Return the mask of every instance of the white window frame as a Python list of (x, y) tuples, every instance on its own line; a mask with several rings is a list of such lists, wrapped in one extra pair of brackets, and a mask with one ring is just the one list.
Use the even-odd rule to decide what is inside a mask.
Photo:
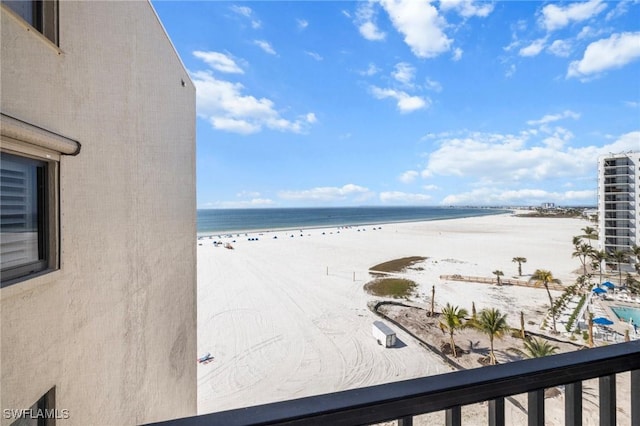
[(0, 137), (1, 141), (0, 150), (4, 153), (24, 158), (37, 160), (46, 163), (47, 169), (46, 179), (45, 218), (46, 226), (44, 230), (45, 235), (44, 250), (46, 254), (46, 264), (37, 271), (21, 271), (17, 268), (3, 272), (0, 278), (0, 289), (20, 282), (59, 269), (60, 265), (60, 177), (60, 159), (62, 155), (77, 155), (80, 151), (80, 144), (76, 141), (1, 113), (0, 114)]

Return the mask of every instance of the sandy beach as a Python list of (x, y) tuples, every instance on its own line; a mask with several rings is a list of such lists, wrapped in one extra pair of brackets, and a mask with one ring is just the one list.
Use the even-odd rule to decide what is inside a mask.
[[(351, 227), (234, 234), (230, 237), (201, 237), (198, 242), (198, 353), (212, 353), (213, 362), (198, 367), (198, 413), (205, 413), (450, 372), (452, 368), (401, 330), (397, 330), (399, 343), (395, 348), (383, 349), (371, 335), (371, 323), (379, 319), (368, 307), (368, 303), (380, 299), (366, 293), (362, 287), (372, 279), (367, 269), (379, 263), (407, 256), (423, 256), (428, 259), (402, 274), (419, 284), (417, 294), (409, 301), (415, 305), (428, 307), (432, 284), (436, 290), (436, 311), (448, 302), (470, 310), (473, 302), (478, 310), (493, 307), (507, 313), (510, 326), (520, 327), (520, 311), (524, 312), (530, 329), (537, 333), (548, 308), (548, 296), (544, 289), (445, 281), (439, 276), (455, 274), (493, 278), (492, 270), (502, 270), (505, 278), (527, 279), (538, 268), (549, 270), (566, 285), (573, 284), (581, 262), (572, 256), (572, 239), (589, 222), (579, 219), (531, 218), (503, 214), (474, 218)], [(511, 260), (517, 256), (526, 258), (522, 277), (518, 277), (518, 265)], [(214, 240), (230, 243), (233, 249), (213, 244)]]

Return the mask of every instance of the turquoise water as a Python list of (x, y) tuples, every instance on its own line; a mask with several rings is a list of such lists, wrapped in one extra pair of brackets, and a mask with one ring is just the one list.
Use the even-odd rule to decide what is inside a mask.
[(620, 320), (622, 320), (627, 323), (631, 317), (634, 324), (640, 325), (640, 309), (636, 308), (626, 307), (622, 307), (619, 306), (611, 308)]
[(356, 225), (369, 225), (383, 223), (403, 222), (447, 219), (490, 215), (509, 212), (507, 210), (480, 208), (409, 207), (346, 207), (342, 208), (276, 208), (254, 209), (221, 209), (197, 210), (197, 233), (232, 231), (240, 231), (302, 228), (307, 227), (322, 227)]

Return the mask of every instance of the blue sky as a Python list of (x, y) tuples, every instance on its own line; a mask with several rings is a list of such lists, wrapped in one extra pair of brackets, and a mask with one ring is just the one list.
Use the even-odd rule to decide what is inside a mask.
[(384, 205), (538, 205), (544, 201), (564, 205), (596, 205), (597, 159), (599, 155), (640, 149), (640, 0), (608, 2), (597, 0), (577, 2), (379, 0), (375, 1), (269, 1), (251, 2), (203, 1), (153, 1), (154, 6), (197, 88), (197, 208), (239, 208)]

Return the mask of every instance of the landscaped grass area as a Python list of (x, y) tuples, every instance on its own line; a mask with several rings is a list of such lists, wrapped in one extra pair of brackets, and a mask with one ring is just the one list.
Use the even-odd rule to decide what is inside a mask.
[(376, 296), (399, 298), (406, 298), (412, 295), (418, 285), (411, 280), (398, 278), (379, 278), (364, 285), (364, 289), (369, 293)]
[(393, 260), (376, 265), (370, 268), (370, 271), (376, 271), (392, 273), (397, 272), (401, 272), (404, 270), (417, 263), (427, 259), (426, 257), (416, 256), (412, 256)]

